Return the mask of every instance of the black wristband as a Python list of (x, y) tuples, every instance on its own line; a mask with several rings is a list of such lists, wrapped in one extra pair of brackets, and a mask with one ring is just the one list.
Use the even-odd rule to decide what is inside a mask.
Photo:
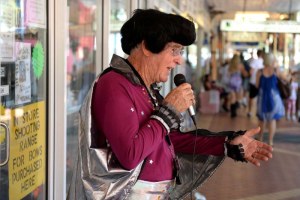
[(235, 160), (236, 161), (247, 162), (247, 160), (245, 158), (244, 149), (242, 144), (236, 145), (231, 145), (228, 140), (225, 144), (226, 144), (227, 152), (227, 156)]
[(240, 131), (233, 132), (232, 134), (228, 135), (228, 139), (225, 144), (227, 149), (227, 156), (235, 160), (236, 161), (247, 162), (244, 157), (245, 156), (244, 151), (243, 144), (233, 145), (229, 143), (235, 138), (246, 133), (246, 131), (244, 131), (240, 130)]
[(183, 119), (180, 113), (175, 110), (171, 105), (167, 104), (164, 104), (156, 110), (154, 112), (151, 117), (158, 120), (164, 125), (168, 132), (170, 132), (171, 129), (178, 129), (180, 125), (180, 124), (183, 120)]
[(246, 131), (240, 130), (238, 131), (231, 133), (233, 134), (228, 135), (228, 140), (230, 141), (234, 139), (234, 138), (238, 136), (243, 135), (247, 132)]

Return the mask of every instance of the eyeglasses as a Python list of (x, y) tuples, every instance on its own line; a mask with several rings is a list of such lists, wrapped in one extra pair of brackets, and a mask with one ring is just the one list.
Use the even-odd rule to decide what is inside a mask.
[(175, 44), (176, 45), (172, 44), (168, 44), (166, 47), (166, 49), (171, 50), (171, 55), (175, 57), (176, 56), (180, 56), (178, 55), (182, 56), (184, 52), (184, 47), (178, 44), (177, 45)]
[(172, 56), (177, 56), (181, 55), (182, 56), (184, 52), (184, 47), (179, 47), (181, 48), (177, 47), (178, 48), (174, 47), (170, 47), (173, 49), (171, 49), (172, 53)]

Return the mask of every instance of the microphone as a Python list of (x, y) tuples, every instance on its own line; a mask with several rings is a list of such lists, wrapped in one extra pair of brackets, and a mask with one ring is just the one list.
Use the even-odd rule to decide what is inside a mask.
[[(176, 76), (175, 74), (174, 81), (175, 85), (178, 86), (184, 83), (186, 83), (186, 79), (184, 75), (182, 74), (177, 74)], [(196, 127), (195, 112), (193, 106), (191, 105), (188, 109), (188, 111)]]

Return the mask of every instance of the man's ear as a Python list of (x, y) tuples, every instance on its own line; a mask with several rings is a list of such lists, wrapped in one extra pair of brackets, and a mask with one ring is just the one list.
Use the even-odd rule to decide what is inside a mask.
[(149, 56), (153, 53), (147, 49), (146, 46), (144, 39), (141, 44), (141, 47), (144, 55)]

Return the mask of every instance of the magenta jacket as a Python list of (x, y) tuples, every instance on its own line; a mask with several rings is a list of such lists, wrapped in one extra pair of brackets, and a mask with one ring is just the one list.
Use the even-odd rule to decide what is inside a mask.
[[(92, 101), (92, 114), (97, 135), (95, 137), (94, 143), (95, 147), (100, 147), (109, 144), (120, 163), (126, 169), (134, 169), (141, 161), (145, 161), (140, 174), (139, 179), (149, 181), (157, 181), (170, 180), (174, 178), (174, 160), (172, 152), (192, 154), (195, 140), (194, 132), (184, 134), (177, 130), (172, 130), (169, 134), (171, 141), (170, 145), (166, 139), (167, 130), (159, 120), (150, 118), (155, 108), (149, 95), (147, 89), (136, 76), (135, 71), (124, 59), (114, 55), (110, 66), (118, 70), (112, 70), (102, 75), (94, 87), (94, 91)], [(197, 136), (196, 154), (220, 156), (224, 156), (224, 146), (225, 136), (219, 136), (215, 137), (207, 136)], [(199, 129), (197, 134), (201, 135), (205, 132), (209, 135), (218, 133), (212, 133), (207, 130), (203, 130)]]

